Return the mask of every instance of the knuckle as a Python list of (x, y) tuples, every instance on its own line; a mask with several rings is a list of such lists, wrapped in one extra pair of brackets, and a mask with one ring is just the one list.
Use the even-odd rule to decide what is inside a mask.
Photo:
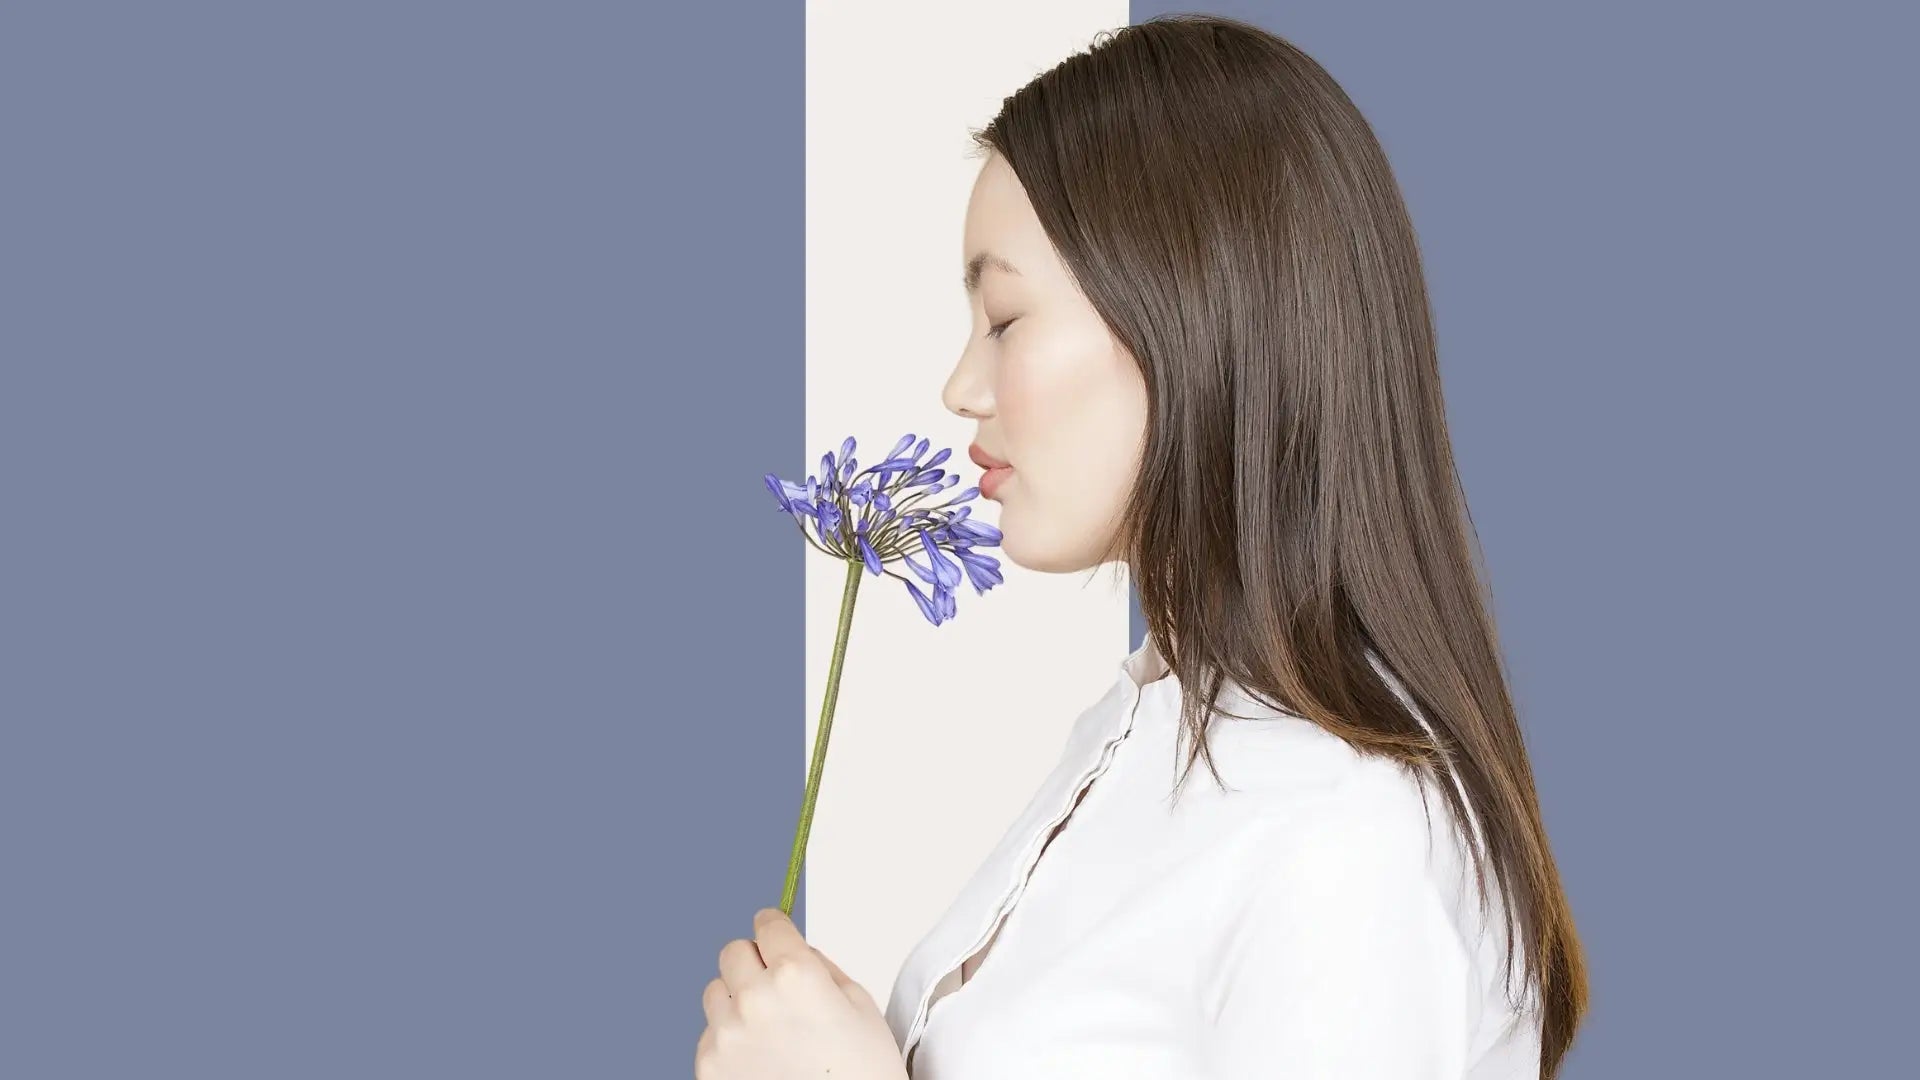
[(768, 991), (774, 989), (769, 982), (764, 981), (750, 984), (740, 989), (734, 996), (734, 1012), (745, 1021), (760, 1016), (767, 1005)]
[(783, 957), (768, 967), (769, 980), (784, 991), (794, 991), (811, 984), (813, 972), (810, 967), (797, 958)]

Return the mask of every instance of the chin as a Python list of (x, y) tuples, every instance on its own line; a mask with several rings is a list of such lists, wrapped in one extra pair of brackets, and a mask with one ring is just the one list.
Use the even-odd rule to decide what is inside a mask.
[(1079, 572), (1092, 565), (1078, 552), (1066, 546), (1036, 542), (1030, 532), (1021, 530), (1016, 524), (1010, 529), (1003, 518), (999, 526), (1002, 532), (999, 550), (1006, 560), (1024, 569), (1037, 572), (1058, 574)]
[(1044, 550), (1032, 550), (1025, 531), (1008, 527), (1004, 514), (999, 526), (1002, 533), (999, 552), (1008, 562), (1027, 570), (1046, 572), (1048, 559)]

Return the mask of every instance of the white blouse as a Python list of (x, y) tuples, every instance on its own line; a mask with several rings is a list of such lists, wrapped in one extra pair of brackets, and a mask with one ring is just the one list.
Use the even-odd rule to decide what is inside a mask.
[[(1225, 794), (1200, 759), (1174, 803), (1180, 689), (1151, 637), (1121, 664), (1116, 683), (1073, 724), (1059, 763), (945, 913), (907, 956), (884, 1011), (913, 1080), (1163, 1080), (1283, 1078), (1307, 1080), (1537, 1080), (1540, 1061), (1537, 998), (1528, 992), (1516, 1013), (1499, 978), (1506, 937), (1494, 878), (1492, 917), (1482, 924), (1470, 865), (1443, 795), (1388, 760), (1367, 758), (1304, 718), (1260, 705), (1232, 680), (1221, 691), (1214, 718), (1210, 739)], [(1376, 664), (1405, 702), (1401, 684)]]

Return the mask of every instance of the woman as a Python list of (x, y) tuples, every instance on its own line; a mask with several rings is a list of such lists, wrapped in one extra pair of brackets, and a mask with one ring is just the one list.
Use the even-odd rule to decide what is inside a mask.
[[(1381, 149), (1352, 103), (1321, 67), (1283, 40), (1238, 20), (1182, 14), (1126, 27), (1033, 80), (975, 138), (986, 155), (967, 206), (963, 252), (975, 330), (943, 390), (947, 407), (976, 422), (984, 495), (1000, 503), (1004, 555), (1024, 567), (1067, 573), (1124, 561), (1138, 588), (1150, 636), (1073, 728), (1058, 766), (955, 902), (904, 963), (884, 1011), (772, 910), (722, 952), (695, 1074), (705, 1080), (825, 1075), (924, 1080), (1257, 1077), (1531, 1080), (1555, 1076), (1586, 1005), (1585, 968), (1505, 678), (1446, 429), (1432, 325), (1414, 232)], [(1189, 790), (1188, 773), (1204, 757), (1215, 784)]]

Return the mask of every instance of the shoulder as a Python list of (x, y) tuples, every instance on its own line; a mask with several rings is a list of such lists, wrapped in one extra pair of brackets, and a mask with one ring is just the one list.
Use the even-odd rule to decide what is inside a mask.
[(1430, 780), (1397, 761), (1350, 752), (1342, 768), (1311, 789), (1292, 793), (1267, 792), (1255, 809), (1263, 839), (1262, 852), (1269, 874), (1355, 882), (1371, 879), (1394, 885), (1455, 881), (1465, 853), (1454, 840), (1451, 811)]
[[(1364, 753), (1315, 722), (1267, 702), (1231, 679), (1224, 681), (1209, 710), (1206, 739), (1216, 783), (1205, 760), (1195, 760), (1173, 797), (1193, 818), (1213, 821), (1215, 829), (1253, 838), (1265, 850), (1255, 858), (1281, 869), (1335, 860), (1347, 877), (1369, 872), (1428, 873), (1441, 883), (1455, 882), (1469, 852), (1443, 785), (1453, 785), (1454, 778), (1377, 754)], [(1188, 733), (1181, 730), (1177, 763), (1186, 771)]]
[(1466, 879), (1471, 877), (1472, 849), (1443, 787), (1453, 779), (1385, 756), (1364, 753), (1308, 719), (1276, 711), (1240, 708), (1241, 719), (1215, 715), (1208, 737), (1214, 760), (1230, 790), (1222, 798), (1237, 805), (1240, 814), (1252, 818), (1259, 841), (1259, 874), (1286, 876), (1305, 875), (1358, 888), (1370, 879), (1392, 889), (1426, 884), (1448, 896), (1448, 907), (1465, 920)]
[(1457, 957), (1489, 1007), (1502, 1008), (1533, 992), (1521, 982), (1522, 947), (1508, 934), (1504, 893), (1490, 869), (1484, 882), (1475, 873), (1473, 844), (1440, 786), (1449, 781), (1396, 761), (1349, 751), (1346, 761), (1313, 785), (1295, 792), (1264, 791), (1255, 806), (1244, 909), (1250, 918), (1290, 920), (1298, 926), (1319, 926), (1319, 939), (1331, 947), (1339, 940), (1383, 942), (1387, 926)]
[(1497, 945), (1481, 934), (1474, 907), (1461, 890), (1459, 846), (1445, 833), (1450, 821), (1443, 799), (1395, 761), (1357, 756), (1314, 794), (1289, 799), (1276, 792), (1262, 799), (1246, 848), (1246, 885), (1224, 907), (1231, 914), (1208, 1000), (1217, 1022), (1211, 1034), (1223, 1057), (1253, 1066), (1281, 1057), (1315, 1075), (1419, 1076), (1462, 1075), (1483, 1041), (1484, 1021), (1499, 1014)]
[(1244, 823), (1239, 908), (1251, 918), (1291, 917), (1329, 932), (1333, 926), (1373, 927), (1423, 925), (1432, 941), (1463, 950), (1487, 992), (1496, 993), (1499, 970), (1514, 944), (1503, 931), (1505, 897), (1491, 872), (1484, 883), (1476, 876), (1473, 857), (1480, 833), (1470, 807), (1464, 825), (1447, 797), (1449, 787), (1460, 793), (1456, 778), (1363, 752), (1309, 720), (1254, 701), (1230, 685), (1224, 688), (1210, 723), (1209, 744), (1228, 791), (1219, 792), (1198, 762), (1194, 784), (1219, 801), (1226, 817)]
[(1444, 789), (1453, 779), (1381, 755), (1365, 754), (1310, 720), (1261, 704), (1230, 683), (1222, 692), (1209, 726), (1209, 748), (1227, 791), (1213, 789), (1202, 762), (1194, 768), (1237, 819), (1249, 822), (1254, 839), (1250, 877), (1281, 880), (1285, 888), (1302, 876), (1352, 895), (1356, 890), (1433, 892), (1463, 930), (1473, 923), (1477, 897), (1471, 890), (1472, 849)]
[(1465, 849), (1452, 829), (1452, 816), (1441, 795), (1407, 767), (1387, 759), (1355, 754), (1335, 780), (1313, 790), (1294, 794), (1266, 793), (1252, 810), (1240, 907), (1243, 918), (1266, 926), (1258, 933), (1279, 939), (1302, 954), (1365, 952), (1391, 968), (1401, 963), (1391, 953), (1427, 954), (1463, 975), (1481, 964), (1476, 941), (1482, 934)]
[(1259, 700), (1229, 681), (1213, 704), (1207, 734), (1209, 753), (1235, 800), (1255, 812), (1302, 816), (1314, 807), (1323, 827), (1336, 827), (1360, 818), (1378, 823), (1393, 820), (1423, 820), (1423, 795), (1430, 793), (1432, 779), (1388, 758), (1361, 753), (1345, 740), (1305, 718)]

